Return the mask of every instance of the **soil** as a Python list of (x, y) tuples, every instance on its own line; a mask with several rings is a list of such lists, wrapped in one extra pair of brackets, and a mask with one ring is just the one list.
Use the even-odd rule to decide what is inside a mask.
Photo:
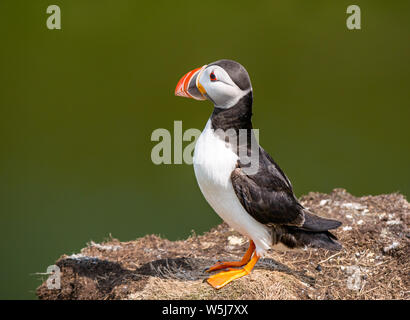
[(303, 205), (323, 217), (334, 218), (343, 222), (342, 226), (334, 232), (343, 246), (342, 251), (336, 253), (321, 249), (287, 250), (270, 250), (266, 256), (258, 262), (252, 273), (231, 283), (219, 290), (215, 290), (203, 281), (210, 275), (203, 270), (220, 260), (240, 260), (247, 248), (249, 241), (223, 223), (202, 235), (192, 234), (188, 239), (181, 241), (170, 241), (155, 235), (148, 235), (131, 242), (124, 242), (111, 238), (100, 244), (91, 242), (78, 254), (61, 256), (56, 263), (61, 272), (61, 289), (48, 289), (46, 281), (36, 290), (39, 299), (316, 299), (410, 299), (410, 229), (410, 206), (403, 195), (397, 193), (386, 195), (355, 197), (342, 189), (336, 189), (330, 194), (310, 193), (300, 199)]

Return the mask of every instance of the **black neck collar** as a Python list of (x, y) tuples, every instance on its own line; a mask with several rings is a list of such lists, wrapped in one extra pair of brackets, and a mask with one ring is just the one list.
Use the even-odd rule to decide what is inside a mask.
[(213, 112), (211, 116), (212, 129), (216, 130), (221, 129), (225, 131), (229, 129), (252, 129), (252, 123), (251, 119), (252, 115), (252, 104), (253, 100), (252, 91), (241, 98), (233, 107), (226, 109), (219, 108), (215, 107)]

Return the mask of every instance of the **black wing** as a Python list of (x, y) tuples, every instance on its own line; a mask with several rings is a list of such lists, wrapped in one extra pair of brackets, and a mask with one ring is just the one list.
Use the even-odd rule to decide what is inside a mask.
[(297, 200), (293, 193), (292, 185), (289, 180), (280, 168), (269, 155), (260, 146), (259, 151), (259, 165), (258, 172), (253, 175), (247, 175), (244, 171), (240, 161), (238, 161), (237, 168), (232, 172), (231, 177), (232, 185), (239, 200), (248, 213), (259, 222), (265, 224), (279, 224), (301, 226), (304, 221), (304, 216), (303, 207)]

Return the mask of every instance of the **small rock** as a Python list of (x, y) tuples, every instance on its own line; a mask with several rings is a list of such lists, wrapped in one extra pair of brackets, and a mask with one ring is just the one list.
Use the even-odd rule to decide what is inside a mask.
[(322, 269), (319, 263), (315, 269), (320, 272), (322, 271)]

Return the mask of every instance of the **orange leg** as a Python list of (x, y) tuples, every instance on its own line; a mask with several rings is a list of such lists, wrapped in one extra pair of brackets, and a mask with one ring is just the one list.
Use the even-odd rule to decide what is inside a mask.
[(218, 262), (217, 263), (206, 270), (207, 272), (211, 272), (216, 270), (225, 269), (229, 267), (239, 267), (243, 266), (249, 262), (255, 249), (255, 245), (253, 241), (251, 240), (250, 239), (250, 244), (248, 249), (245, 254), (241, 260), (241, 261)]
[(241, 269), (237, 269), (229, 268), (228, 271), (223, 271), (214, 275), (210, 276), (207, 280), (207, 281), (210, 285), (216, 289), (219, 289), (226, 285), (232, 281), (248, 274), (249, 274), (254, 267), (256, 263), (259, 259), (259, 256), (255, 253), (249, 262), (242, 268)]

